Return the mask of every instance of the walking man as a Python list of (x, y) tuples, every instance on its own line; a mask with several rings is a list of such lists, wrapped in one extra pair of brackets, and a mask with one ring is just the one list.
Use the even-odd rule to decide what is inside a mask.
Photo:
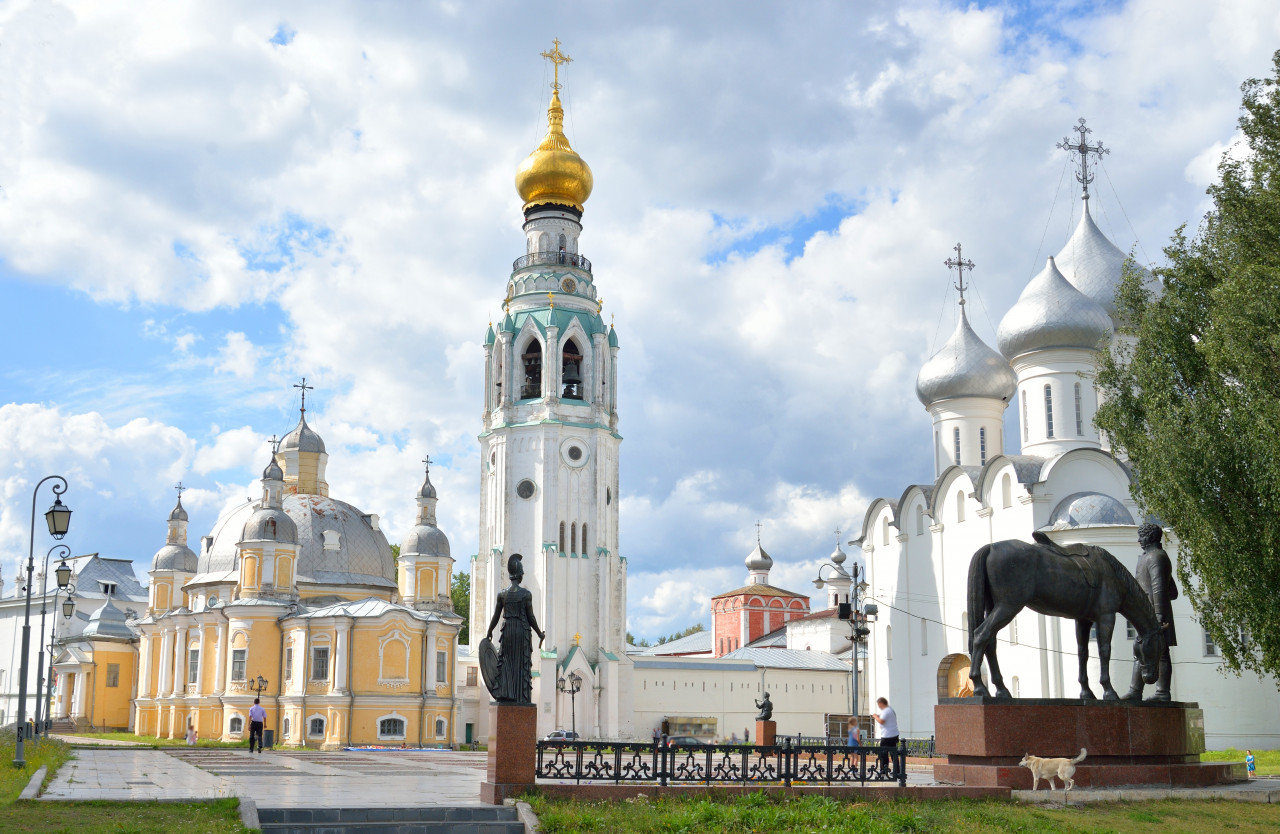
[(249, 710), (250, 726), (249, 741), (251, 753), (255, 752), (255, 738), (256, 742), (257, 752), (261, 753), (263, 742), (263, 732), (266, 716), (265, 710), (260, 704), (260, 700), (255, 697), (253, 705)]
[(885, 697), (878, 697), (877, 702), (879, 712), (873, 716), (879, 727), (880, 745), (882, 749), (878, 759), (878, 768), (881, 775), (889, 775), (889, 748), (897, 748), (899, 743), (899, 731), (895, 712)]

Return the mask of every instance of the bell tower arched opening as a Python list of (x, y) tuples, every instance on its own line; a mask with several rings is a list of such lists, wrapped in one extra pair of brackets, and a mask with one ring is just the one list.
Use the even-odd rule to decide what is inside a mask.
[(576, 341), (571, 338), (565, 342), (562, 352), (562, 378), (564, 385), (562, 399), (584, 400), (583, 391), (582, 371), (583, 357)]
[(522, 356), (524, 379), (521, 389), (521, 399), (530, 399), (542, 397), (542, 349), (537, 339), (532, 339), (526, 347)]

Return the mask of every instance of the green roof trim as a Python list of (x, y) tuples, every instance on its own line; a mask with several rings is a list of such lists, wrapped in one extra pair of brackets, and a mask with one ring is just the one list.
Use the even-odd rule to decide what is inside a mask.
[(611, 652), (603, 650), (602, 649), (601, 653), (605, 658), (611, 661), (617, 661), (620, 659)]

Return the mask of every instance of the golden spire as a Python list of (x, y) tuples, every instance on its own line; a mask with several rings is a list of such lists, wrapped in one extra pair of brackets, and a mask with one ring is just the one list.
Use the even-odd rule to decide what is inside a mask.
[(563, 130), (564, 111), (559, 96), (561, 85), (558, 79), (558, 71), (561, 64), (573, 61), (561, 51), (559, 41), (555, 38), (553, 49), (539, 54), (553, 63), (554, 71), (553, 91), (548, 111), (548, 131), (536, 150), (525, 159), (516, 173), (516, 186), (526, 211), (535, 206), (549, 204), (567, 205), (580, 212), (592, 189), (593, 179), (589, 166), (572, 148)]

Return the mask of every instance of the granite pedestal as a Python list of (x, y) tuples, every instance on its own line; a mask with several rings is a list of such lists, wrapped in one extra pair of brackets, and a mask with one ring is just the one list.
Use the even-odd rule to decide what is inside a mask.
[(999, 786), (1025, 790), (1033, 787), (1030, 771), (1018, 764), (1025, 753), (1045, 757), (1075, 757), (1084, 747), (1088, 757), (1076, 767), (1075, 782), (1078, 787), (1141, 785), (1182, 787), (1224, 784), (1246, 779), (1242, 763), (1201, 763), (1198, 755), (1205, 750), (1203, 713), (1195, 702), (1087, 701), (1076, 699), (1003, 699), (977, 697), (941, 699), (935, 710), (936, 751), (948, 758), (946, 763), (933, 766), (936, 781), (969, 786)]
[(776, 742), (776, 722), (772, 720), (756, 720), (756, 746), (773, 746)]
[(521, 794), (534, 786), (536, 778), (537, 709), (535, 705), (492, 704), (490, 708), (490, 716), (486, 780), (480, 784), (481, 802), (499, 805), (507, 798)]

